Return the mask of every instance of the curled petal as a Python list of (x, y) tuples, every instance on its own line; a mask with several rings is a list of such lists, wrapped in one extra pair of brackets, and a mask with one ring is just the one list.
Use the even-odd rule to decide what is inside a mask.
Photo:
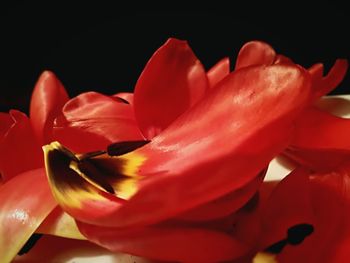
[(207, 74), (208, 79), (209, 83), (209, 87), (212, 88), (219, 82), (228, 75), (229, 75), (230, 71), (230, 61), (228, 57), (226, 57), (222, 59), (209, 70)]
[(182, 41), (175, 39), (169, 39), (164, 45), (157, 50), (147, 64), (137, 82), (134, 95), (134, 103), (136, 119), (143, 134), (147, 139), (151, 139), (170, 124), (180, 115), (202, 98), (208, 87), (208, 82), (205, 70), (188, 45), (186, 41)]
[(47, 182), (44, 169), (38, 169), (23, 173), (10, 180), (0, 187), (0, 245), (0, 262), (10, 262), (46, 217), (57, 205), (51, 194), (51, 192)]
[(113, 251), (133, 254), (156, 260), (161, 260), (181, 262), (218, 262), (225, 261), (239, 257), (247, 252), (247, 247), (237, 240), (225, 233), (207, 229), (195, 228), (154, 226), (131, 230), (126, 230), (114, 228), (97, 227), (78, 222), (78, 226), (81, 232), (91, 241), (101, 246)]
[(240, 50), (236, 61), (235, 70), (245, 67), (246, 67), (254, 65), (269, 65), (273, 64), (275, 60), (276, 54), (274, 50), (271, 46), (266, 43), (259, 41), (253, 41), (246, 43)]
[(344, 78), (348, 68), (348, 63), (346, 59), (337, 59), (335, 63), (327, 75), (323, 77), (323, 64), (316, 64), (309, 69), (309, 71), (313, 79), (313, 99), (317, 99), (327, 94), (337, 87)]
[(41, 145), (48, 143), (52, 140), (52, 128), (55, 117), (60, 113), (63, 106), (68, 100), (68, 95), (65, 89), (60, 81), (56, 77), (53, 73), (49, 71), (44, 71), (41, 75), (35, 86), (32, 96), (31, 100), (30, 109), (30, 119), (35, 133)]
[[(55, 122), (54, 129), (54, 138), (67, 146), (77, 152), (87, 152), (104, 149), (112, 142), (131, 140), (139, 140), (143, 138), (136, 124), (133, 111), (132, 106), (120, 101), (116, 98), (110, 97), (94, 92), (86, 92), (72, 99), (64, 106), (62, 115), (58, 116)], [(87, 142), (84, 145), (81, 141)]]
[[(8, 129), (0, 140), (0, 173), (3, 180), (7, 180), (22, 172), (32, 169), (38, 168), (43, 166), (43, 160), (42, 153), (34, 135), (30, 122), (26, 115), (13, 109), (6, 118), (7, 124)], [(8, 127), (9, 121), (8, 117), (10, 117), (12, 124)]]

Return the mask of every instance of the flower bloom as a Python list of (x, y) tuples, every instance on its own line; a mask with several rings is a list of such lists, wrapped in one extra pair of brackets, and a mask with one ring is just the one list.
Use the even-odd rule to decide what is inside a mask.
[[(279, 241), (284, 242), (286, 229), (302, 223), (322, 228), (322, 222), (312, 221), (309, 216), (312, 202), (303, 211), (286, 219), (272, 218), (280, 223), (280, 228), (268, 223), (264, 225), (256, 224), (260, 219), (270, 222), (271, 215), (277, 215), (280, 202), (292, 202), (280, 188), (294, 189), (295, 184), (305, 187), (318, 181), (303, 170), (294, 172), (283, 181), (271, 195), (276, 197), (259, 202), (259, 206), (253, 212), (245, 213), (244, 206), (266, 187), (263, 181), (269, 162), (276, 156), (282, 153), (294, 160), (306, 160), (302, 165), (311, 163), (309, 151), (320, 153), (318, 147), (309, 148), (302, 143), (308, 140), (303, 137), (308, 114), (316, 117), (314, 102), (334, 88), (343, 79), (347, 66), (346, 61), (339, 59), (324, 78), (322, 64), (317, 64), (307, 70), (274, 51), (268, 44), (256, 40), (243, 46), (238, 55), (234, 71), (230, 71), (229, 58), (224, 58), (207, 72), (185, 41), (170, 39), (156, 51), (145, 67), (137, 82), (134, 93), (120, 93), (110, 96), (94, 92), (83, 93), (69, 100), (66, 91), (52, 73), (44, 73), (36, 85), (32, 98), (29, 119), (22, 113), (15, 111), (0, 115), (0, 169), (2, 177), (0, 213), (1, 229), (5, 237), (0, 243), (0, 259), (5, 262), (10, 261), (34, 231), (82, 239), (81, 234), (90, 241), (113, 251), (124, 252), (158, 260), (189, 262), (217, 262), (249, 257)], [(70, 227), (67, 233), (60, 232), (57, 224), (66, 224)], [(310, 192), (306, 189), (302, 196), (317, 196), (321, 191)], [(46, 176), (40, 147), (44, 144)], [(26, 186), (36, 181), (35, 188)], [(13, 234), (7, 234), (9, 226)]]

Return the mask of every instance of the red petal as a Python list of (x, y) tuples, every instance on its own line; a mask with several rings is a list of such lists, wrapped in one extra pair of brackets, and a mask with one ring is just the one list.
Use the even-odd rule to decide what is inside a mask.
[(30, 107), (30, 119), (33, 126), (34, 131), (41, 145), (48, 143), (52, 140), (52, 129), (54, 118), (60, 113), (63, 106), (68, 100), (68, 96), (62, 84), (56, 77), (53, 73), (49, 71), (44, 71), (41, 75), (35, 86), (32, 96)]
[(180, 115), (202, 98), (208, 87), (208, 82), (204, 68), (185, 41), (181, 41), (176, 39), (169, 39), (164, 45), (157, 50), (147, 64), (137, 82), (135, 90), (134, 102), (136, 118), (142, 132), (147, 139), (151, 139), (157, 134), (164, 129)]
[(119, 101), (115, 98), (106, 96), (95, 92), (86, 92), (70, 100), (63, 108), (63, 113), (56, 119), (53, 133), (55, 140), (58, 140), (76, 152), (86, 152), (104, 149), (111, 143), (120, 141), (137, 140), (143, 139), (135, 121), (132, 106), (128, 104)]
[(312, 76), (313, 80), (313, 95), (314, 99), (316, 99), (327, 94), (337, 87), (344, 78), (348, 68), (348, 64), (346, 59), (337, 59), (335, 63), (327, 75), (323, 77), (323, 64), (317, 64), (311, 67), (309, 71)]
[(0, 112), (0, 142), (9, 130), (14, 123), (14, 121), (11, 116), (10, 114)]
[(112, 96), (114, 97), (117, 97), (122, 99), (126, 101), (130, 104), (133, 105), (134, 95), (133, 93), (123, 92), (119, 93), (116, 94)]
[[(145, 146), (133, 152), (120, 157), (104, 158), (95, 160), (102, 167), (111, 167), (135, 182), (132, 195), (127, 197), (128, 201), (120, 205), (119, 209), (111, 213), (104, 212), (98, 206), (93, 211), (102, 216), (93, 224), (103, 224), (111, 226), (131, 226), (155, 223), (208, 202), (245, 186), (287, 145), (292, 131), (291, 126), (296, 116), (307, 100), (309, 83), (308, 74), (298, 67), (274, 65), (270, 67), (251, 67), (237, 71), (228, 77), (216, 88), (210, 91), (205, 98), (173, 123), (170, 127)], [(68, 183), (62, 172), (55, 175), (56, 185)], [(91, 217), (80, 216), (84, 211), (75, 210), (74, 217), (79, 216), (80, 221), (91, 222)], [(60, 201), (70, 206), (64, 197), (65, 193)], [(75, 196), (74, 191), (69, 191), (69, 195)], [(122, 170), (118, 166), (121, 162), (123, 165)]]
[(228, 57), (226, 57), (222, 59), (209, 70), (207, 74), (208, 79), (209, 83), (209, 87), (212, 88), (219, 82), (227, 76), (229, 75), (230, 71), (230, 61)]
[(275, 60), (276, 54), (274, 50), (271, 46), (266, 43), (259, 41), (252, 41), (247, 43), (243, 46), (239, 52), (236, 62), (235, 70), (245, 67), (251, 66), (254, 65), (269, 65), (273, 64)]
[(7, 180), (20, 173), (28, 170), (38, 168), (43, 166), (43, 155), (40, 146), (37, 142), (32, 130), (29, 120), (26, 115), (18, 111), (12, 110), (9, 115), (13, 124), (9, 128), (0, 141), (0, 173), (3, 179)]
[(246, 204), (254, 195), (261, 184), (266, 172), (265, 170), (264, 172), (250, 182), (245, 186), (224, 196), (197, 207), (182, 214), (176, 217), (180, 220), (199, 221), (206, 221), (224, 217), (229, 215), (236, 211)]
[[(308, 262), (312, 263), (323, 262), (334, 263), (343, 262), (347, 262), (348, 258), (348, 251), (346, 250), (349, 246), (350, 227), (349, 223), (350, 215), (350, 190), (349, 164), (347, 164), (336, 171), (326, 174), (320, 174), (312, 176), (310, 180), (310, 193), (312, 204), (311, 210), (314, 214), (314, 232), (311, 236), (306, 238), (299, 246), (287, 246), (278, 257), (279, 262), (285, 262), (289, 263), (296, 262)], [(276, 221), (276, 225), (281, 224)]]
[(91, 241), (112, 251), (129, 253), (156, 260), (160, 260), (182, 262), (219, 262), (229, 260), (243, 255), (247, 250), (246, 246), (227, 234), (207, 229), (178, 227), (168, 227), (156, 226), (131, 230), (127, 230), (111, 228), (97, 227), (78, 222), (78, 226), (81, 232)]
[(294, 64), (294, 62), (289, 58), (283, 55), (279, 54), (277, 54), (275, 58), (274, 64)]
[(0, 187), (0, 245), (0, 262), (10, 262), (16, 255), (21, 248), (41, 223), (57, 204), (52, 197), (50, 189), (48, 186), (44, 169), (40, 169), (36, 170), (32, 170), (17, 176)]
[(295, 136), (291, 144), (291, 145), (302, 148), (325, 149), (343, 149), (350, 150), (350, 139), (349, 135), (350, 127), (350, 120), (336, 116), (314, 107), (306, 110), (303, 113), (297, 120), (296, 125)]
[(309, 172), (303, 169), (296, 169), (278, 184), (276, 188), (275, 188), (267, 201), (267, 205), (264, 207), (262, 215), (262, 227), (263, 231), (262, 235), (261, 246), (265, 248), (287, 237), (287, 231), (289, 227), (300, 224), (307, 223), (313, 223), (314, 218), (313, 217), (311, 201), (310, 199)]

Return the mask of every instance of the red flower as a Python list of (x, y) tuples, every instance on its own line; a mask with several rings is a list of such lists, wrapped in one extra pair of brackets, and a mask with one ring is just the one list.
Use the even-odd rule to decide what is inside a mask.
[[(0, 196), (0, 232), (11, 231), (12, 235), (4, 234), (6, 238), (0, 241), (0, 260), (10, 261), (33, 232), (40, 231), (80, 238), (76, 232), (74, 218), (82, 234), (89, 240), (113, 251), (120, 251), (160, 260), (196, 262), (212, 262), (248, 258), (256, 251), (265, 249), (278, 242), (287, 242), (286, 232), (288, 228), (304, 223), (321, 229), (328, 218), (319, 208), (320, 204), (314, 200), (325, 198), (317, 186), (331, 187), (333, 181), (345, 182), (347, 177), (323, 176), (332, 179), (321, 181), (308, 176), (305, 169), (296, 170), (276, 188), (268, 202), (261, 199), (253, 213), (246, 212), (245, 204), (253, 202), (256, 191), (266, 191), (266, 184), (260, 187), (269, 162), (288, 147), (285, 154), (315, 170), (321, 170), (320, 159), (315, 160), (308, 157), (325, 150), (332, 159), (331, 165), (326, 165), (328, 170), (339, 166), (338, 156), (344, 153), (344, 136), (334, 139), (335, 133), (346, 126), (345, 121), (324, 116), (311, 105), (321, 96), (333, 89), (343, 78), (347, 67), (346, 60), (338, 60), (330, 72), (324, 78), (322, 64), (317, 64), (307, 70), (278, 54), (266, 43), (255, 41), (247, 43), (239, 52), (234, 71), (230, 72), (229, 58), (224, 58), (207, 72), (185, 41), (169, 39), (150, 59), (137, 82), (134, 93), (120, 93), (108, 96), (94, 92), (84, 93), (70, 100), (60, 82), (49, 72), (44, 73), (38, 81), (32, 97), (29, 120), (23, 113), (12, 111), (8, 114), (0, 114), (0, 169), (2, 181)], [(312, 133), (305, 131), (316, 115), (321, 120), (317, 127), (327, 127), (331, 135), (323, 134), (326, 146), (322, 148), (316, 138), (314, 146), (307, 148)], [(302, 204), (302, 210), (297, 209), (301, 199), (291, 199), (287, 194), (299, 189), (302, 198), (312, 201)], [(64, 222), (72, 227), (69, 233), (59, 233), (57, 225)], [(43, 160), (40, 148), (44, 144), (49, 144), (44, 147), (48, 184), (43, 169)], [(314, 207), (325, 219), (321, 222), (315, 220)], [(296, 209), (280, 212), (286, 205)], [(337, 195), (333, 201), (326, 204), (332, 207), (336, 203)], [(333, 130), (328, 125), (334, 123), (338, 125)], [(287, 246), (280, 258), (291, 249)], [(297, 154), (289, 153), (297, 148)]]
[[(238, 61), (243, 67), (229, 74), (228, 63), (225, 59), (208, 72), (210, 89), (205, 71), (186, 43), (178, 40), (170, 40), (153, 55), (137, 82), (132, 103), (136, 121), (144, 137), (151, 141), (140, 148), (125, 154), (125, 148), (134, 148), (132, 144), (116, 144), (109, 148), (108, 154), (96, 155), (92, 153), (83, 155), (75, 154), (56, 142), (46, 147), (46, 165), (52, 192), (62, 208), (77, 220), (80, 231), (91, 241), (115, 251), (121, 251), (160, 260), (191, 261), (209, 262), (233, 259), (243, 255), (248, 248), (243, 241), (228, 233), (228, 228), (220, 228), (217, 223), (206, 221), (224, 217), (228, 221), (230, 215), (245, 204), (254, 194), (262, 179), (259, 174), (268, 165), (269, 161), (286, 147), (291, 135), (293, 121), (309, 100), (310, 77), (308, 72), (293, 64), (277, 65), (258, 65), (271, 55), (264, 56), (257, 61), (242, 52)], [(216, 202), (216, 210), (211, 210)], [(96, 123), (90, 127), (98, 127)]]

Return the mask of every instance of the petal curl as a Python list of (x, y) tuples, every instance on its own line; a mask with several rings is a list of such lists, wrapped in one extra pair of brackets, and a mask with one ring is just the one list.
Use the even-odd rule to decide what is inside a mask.
[(62, 115), (58, 116), (55, 122), (54, 129), (54, 139), (61, 142), (70, 148), (77, 152), (86, 152), (104, 149), (111, 143), (120, 141), (137, 140), (143, 139), (135, 120), (132, 106), (124, 103), (115, 98), (107, 96), (94, 92), (86, 92), (72, 99), (64, 105)]
[(275, 60), (276, 54), (273, 48), (268, 44), (264, 42), (258, 41), (252, 41), (245, 44), (244, 44), (242, 48), (240, 50), (236, 61), (235, 70), (245, 67), (251, 66), (254, 65), (271, 65), (273, 64)]
[(39, 143), (36, 140), (29, 120), (25, 114), (15, 110), (11, 110), (9, 116), (11, 119), (12, 124), (0, 140), (0, 173), (3, 180), (7, 180), (22, 172), (32, 169), (38, 168), (43, 166), (43, 158)]
[(148, 140), (152, 138), (164, 129), (180, 115), (202, 98), (208, 88), (208, 82), (205, 70), (188, 45), (186, 41), (182, 41), (175, 39), (169, 39), (164, 45), (157, 50), (148, 62), (138, 80), (135, 88), (134, 97), (134, 103), (136, 119), (143, 134)]
[(339, 85), (344, 78), (348, 68), (348, 63), (346, 59), (337, 59), (335, 63), (331, 69), (326, 76), (323, 76), (323, 65), (319, 63), (311, 67), (309, 71), (313, 78), (313, 99), (317, 99), (327, 94)]
[(21, 248), (51, 211), (58, 205), (52, 196), (47, 181), (44, 169), (36, 169), (18, 175), (0, 187), (0, 245), (0, 262), (10, 262), (16, 255)]
[(37, 135), (38, 140), (41, 145), (48, 143), (52, 140), (52, 128), (55, 117), (60, 113), (63, 106), (69, 99), (68, 95), (65, 89), (62, 84), (53, 73), (49, 71), (46, 71), (41, 74), (35, 86), (32, 96), (30, 106), (30, 118), (36, 137)]

